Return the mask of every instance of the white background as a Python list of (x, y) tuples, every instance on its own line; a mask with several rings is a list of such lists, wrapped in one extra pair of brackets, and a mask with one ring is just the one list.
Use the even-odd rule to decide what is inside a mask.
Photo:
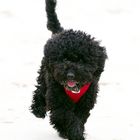
[[(109, 58), (106, 63), (106, 67), (104, 72), (100, 81), (100, 90), (98, 98), (98, 102), (94, 109), (91, 111), (91, 115), (86, 125), (86, 136), (87, 140), (140, 140), (140, 81), (140, 11), (140, 4), (139, 0), (58, 0), (57, 12), (62, 26), (67, 29), (72, 28), (76, 30), (82, 30), (93, 36), (98, 40), (102, 40), (101, 44), (107, 48)], [(54, 129), (49, 124), (49, 119), (47, 116), (45, 120), (35, 118), (29, 111), (29, 107), (31, 103), (32, 96), (32, 92), (36, 83), (37, 71), (40, 65), (40, 62), (43, 55), (43, 47), (47, 39), (52, 35), (46, 28), (46, 17), (44, 0), (0, 0), (0, 140), (61, 140)]]

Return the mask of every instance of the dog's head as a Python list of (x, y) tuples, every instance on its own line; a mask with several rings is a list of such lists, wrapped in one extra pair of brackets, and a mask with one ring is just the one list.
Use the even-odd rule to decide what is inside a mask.
[(46, 60), (46, 66), (48, 71), (54, 78), (57, 82), (69, 90), (76, 92), (78, 92), (82, 86), (88, 83), (99, 80), (100, 75), (104, 69), (105, 60), (107, 57), (106, 52), (104, 47), (99, 46), (99, 42), (96, 41), (88, 35), (80, 31), (66, 30), (62, 32), (53, 36), (46, 44), (44, 49), (44, 53)]

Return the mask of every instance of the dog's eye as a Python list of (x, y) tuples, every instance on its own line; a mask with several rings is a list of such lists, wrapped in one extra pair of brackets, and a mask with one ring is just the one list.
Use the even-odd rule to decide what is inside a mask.
[(81, 59), (78, 60), (80, 61), (78, 62), (83, 63), (83, 60)]
[(67, 58), (66, 58), (62, 60), (64, 61), (62, 62), (66, 62), (67, 60)]
[(64, 69), (67, 69), (67, 65), (65, 63), (64, 65)]

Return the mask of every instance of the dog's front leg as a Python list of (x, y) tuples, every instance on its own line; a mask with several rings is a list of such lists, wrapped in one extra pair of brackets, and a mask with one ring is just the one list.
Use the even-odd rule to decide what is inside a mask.
[(68, 119), (70, 120), (67, 120), (67, 125), (68, 123), (67, 128), (68, 136), (68, 140), (84, 140), (85, 139), (83, 135), (84, 133), (84, 126), (80, 119), (76, 117), (73, 113), (68, 114), (72, 116)]
[(37, 81), (36, 90), (34, 91), (32, 103), (31, 108), (31, 112), (37, 117), (41, 118), (45, 118), (46, 111), (47, 109), (46, 110), (46, 105), (45, 96), (47, 88), (46, 87), (45, 77), (46, 75), (45, 76), (46, 73), (45, 58), (43, 58), (42, 63), (40, 69), (38, 73), (39, 73), (39, 75), (37, 79)]
[(67, 140), (84, 140), (83, 131), (84, 133), (84, 126), (82, 122), (81, 122), (79, 118), (77, 118), (73, 112), (74, 111), (66, 110), (63, 108), (60, 109), (60, 108), (52, 111), (51, 110), (51, 114), (50, 118), (51, 122), (54, 126), (54, 128), (56, 128), (60, 134), (60, 136), (67, 138), (69, 139)]

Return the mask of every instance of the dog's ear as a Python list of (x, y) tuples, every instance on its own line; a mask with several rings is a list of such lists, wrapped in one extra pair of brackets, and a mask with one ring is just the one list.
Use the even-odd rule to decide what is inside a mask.
[(46, 73), (46, 69), (45, 58), (45, 56), (42, 60), (41, 66), (39, 72), (38, 70), (39, 77), (38, 75), (36, 89), (33, 94), (33, 98), (31, 108), (31, 112), (37, 117), (41, 118), (45, 118), (47, 108), (46, 105), (45, 96), (47, 88), (46, 85), (45, 79)]
[(92, 38), (92, 42), (94, 47), (93, 46), (94, 50), (93, 48), (94, 52), (93, 50), (94, 53), (92, 54), (96, 55), (93, 57), (96, 57), (97, 69), (94, 73), (94, 76), (97, 78), (97, 82), (100, 78), (101, 74), (104, 70), (105, 62), (108, 57), (106, 52), (106, 48), (101, 46), (100, 45), (101, 41), (96, 41), (95, 38)]
[(98, 57), (97, 62), (98, 60), (97, 65), (98, 65), (97, 69), (94, 74), (96, 77), (100, 78), (101, 73), (104, 71), (105, 62), (108, 57), (107, 56), (106, 50), (105, 47), (98, 46), (97, 50), (96, 51), (96, 56)]

